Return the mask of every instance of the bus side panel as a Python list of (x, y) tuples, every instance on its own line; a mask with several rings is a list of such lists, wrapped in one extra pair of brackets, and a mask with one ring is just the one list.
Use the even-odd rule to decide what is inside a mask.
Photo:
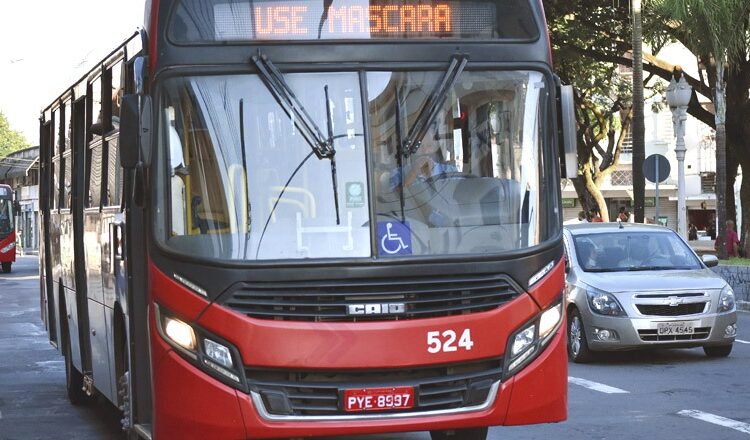
[(67, 326), (68, 332), (66, 336), (71, 348), (72, 362), (78, 371), (84, 371), (81, 353), (81, 349), (79, 327), (79, 319), (78, 308), (76, 304), (76, 292), (66, 288), (62, 288), (65, 299), (67, 317), (63, 317), (63, 319), (67, 319)]
[(55, 315), (57, 319), (57, 334), (61, 334), (62, 320), (68, 318), (61, 314), (62, 285), (61, 282), (62, 275), (61, 262), (61, 242), (60, 215), (56, 211), (52, 211), (49, 217), (48, 241), (49, 240), (48, 262), (50, 266), (47, 270), (52, 279), (50, 284), (53, 297), (53, 304), (55, 307)]

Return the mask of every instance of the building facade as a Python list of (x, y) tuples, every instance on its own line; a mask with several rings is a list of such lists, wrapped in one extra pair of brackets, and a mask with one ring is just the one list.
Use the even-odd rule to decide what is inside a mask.
[(21, 252), (33, 252), (38, 251), (39, 243), (39, 147), (33, 147), (18, 151), (0, 159), (0, 183), (9, 185), (13, 188), (16, 200), (18, 200), (21, 208), (15, 220), (16, 231), (19, 237)]

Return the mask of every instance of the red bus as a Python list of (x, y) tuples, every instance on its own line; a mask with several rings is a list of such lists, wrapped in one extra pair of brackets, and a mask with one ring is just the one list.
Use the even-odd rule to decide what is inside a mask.
[(538, 0), (419, 1), (415, 0), (161, 0), (146, 3), (146, 25), (46, 107), (41, 117), (43, 230), (42, 279), (44, 314), (52, 342), (65, 355), (68, 395), (74, 404), (100, 393), (123, 411), (123, 427), (134, 439), (281, 438), (430, 430), (432, 438), (485, 439), (488, 426), (558, 422), (566, 419), (567, 379), (560, 179), (575, 158), (572, 93), (554, 76), (542, 3)]
[(14, 223), (14, 208), (15, 208), (12, 189), (9, 185), (0, 184), (0, 263), (3, 273), (11, 273), (12, 264), (16, 258), (16, 237)]

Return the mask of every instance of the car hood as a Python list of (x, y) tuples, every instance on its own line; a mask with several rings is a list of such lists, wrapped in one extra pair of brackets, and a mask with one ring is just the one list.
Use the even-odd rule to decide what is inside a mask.
[(648, 290), (655, 290), (664, 291), (721, 289), (727, 284), (724, 280), (709, 269), (702, 269), (698, 270), (675, 270), (653, 271), (613, 272), (604, 272), (598, 273), (584, 272), (580, 274), (579, 279), (586, 284), (597, 289), (609, 292), (618, 292)]

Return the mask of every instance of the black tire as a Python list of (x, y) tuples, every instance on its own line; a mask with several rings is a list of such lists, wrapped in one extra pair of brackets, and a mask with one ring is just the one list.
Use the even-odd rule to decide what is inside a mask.
[(441, 431), (430, 431), (431, 439), (434, 440), (486, 440), (488, 431), (487, 426), (482, 428), (477, 428), (461, 429)]
[(567, 330), (568, 340), (567, 347), (569, 360), (576, 363), (584, 363), (591, 362), (594, 356), (588, 345), (586, 334), (586, 330), (580, 314), (578, 310), (574, 308), (568, 313), (568, 326)]
[(705, 353), (708, 357), (716, 357), (714, 358), (723, 357), (727, 357), (731, 352), (733, 347), (733, 343), (728, 345), (714, 346), (704, 346), (703, 349)]
[(5, 273), (10, 273), (11, 271), (12, 263), (10, 262), (3, 262), (2, 265), (2, 272)]
[(72, 362), (72, 354), (70, 344), (67, 340), (64, 342), (65, 356), (66, 389), (69, 401), (74, 405), (81, 405), (87, 403), (91, 398), (85, 393), (83, 383), (83, 376), (75, 367)]

